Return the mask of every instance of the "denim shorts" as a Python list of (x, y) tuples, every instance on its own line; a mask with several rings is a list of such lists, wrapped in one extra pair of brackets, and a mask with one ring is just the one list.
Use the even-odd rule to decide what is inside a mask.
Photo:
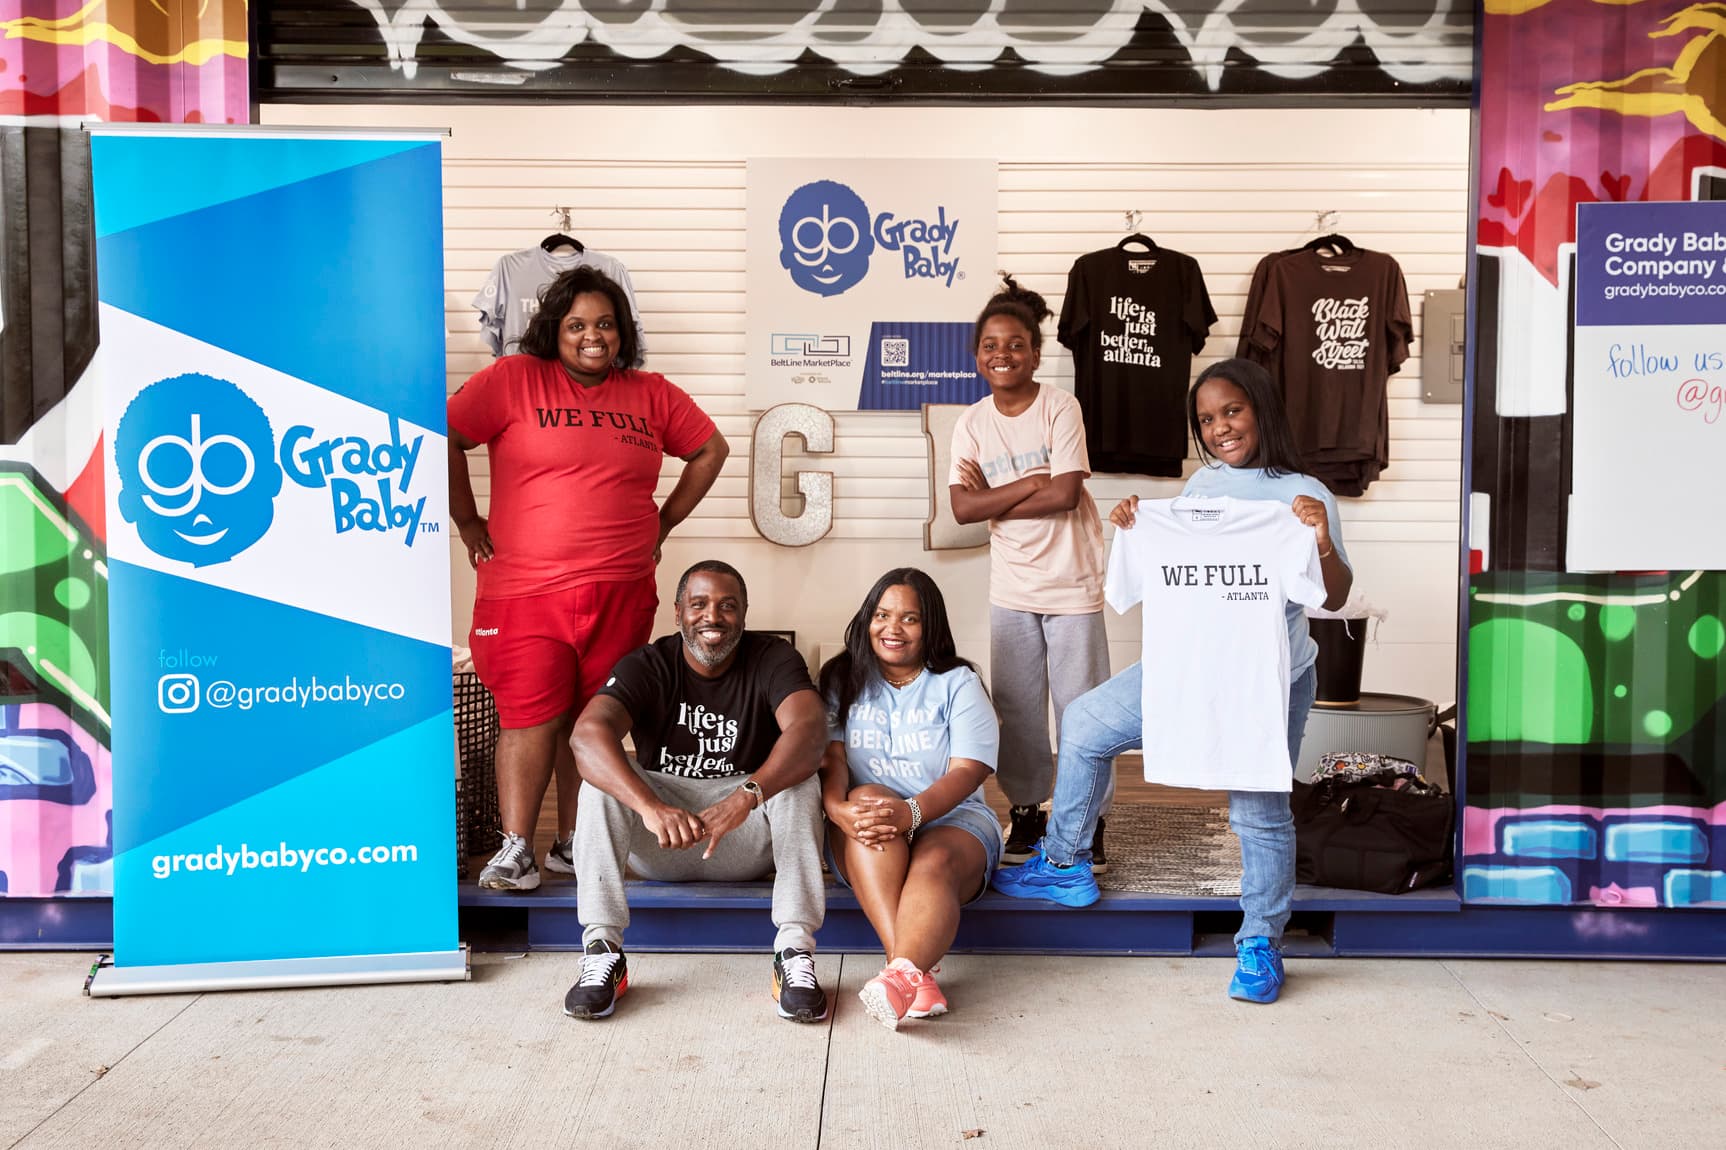
[[(998, 867), (1004, 847), (1004, 835), (998, 820), (988, 808), (979, 803), (962, 802), (958, 807), (937, 819), (923, 823), (920, 831), (939, 826), (956, 826), (977, 838), (984, 848), (986, 859), (982, 885), (975, 896), (964, 905), (970, 905), (987, 892), (991, 876)], [(829, 826), (824, 848), (829, 870), (837, 882), (848, 889), (850, 885), (844, 878), (834, 860), (833, 843), (840, 835), (836, 828)]]

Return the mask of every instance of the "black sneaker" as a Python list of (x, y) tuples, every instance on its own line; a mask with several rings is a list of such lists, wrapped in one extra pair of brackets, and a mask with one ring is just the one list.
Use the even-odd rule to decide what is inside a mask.
[(1099, 874), (1106, 873), (1108, 868), (1104, 839), (1106, 820), (1099, 816), (1090, 846), (1090, 851), (1093, 874)]
[(800, 1022), (817, 1022), (826, 1019), (828, 1010), (827, 997), (817, 981), (812, 953), (789, 947), (774, 956), (773, 990), (779, 1017)]
[(1006, 864), (1015, 865), (1028, 861), (1046, 831), (1047, 813), (1036, 805), (1026, 806), (1013, 806), (1010, 810), (1010, 825), (1001, 860)]
[(574, 1018), (597, 1019), (608, 1017), (613, 1013), (617, 1001), (628, 989), (627, 960), (620, 948), (603, 940), (596, 940), (586, 946), (582, 959), (580, 977), (567, 993), (564, 1007), (566, 1015)]

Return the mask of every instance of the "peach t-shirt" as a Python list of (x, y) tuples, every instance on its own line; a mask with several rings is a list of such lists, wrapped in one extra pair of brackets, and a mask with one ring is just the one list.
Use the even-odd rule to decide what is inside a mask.
[[(1098, 510), (1090, 494), (1081, 487), (1080, 500), (1072, 511), (1031, 519), (991, 520), (991, 603), (1004, 608), (1050, 615), (1079, 614), (1102, 611), (1104, 573), (1102, 528)], [(1037, 473), (1055, 476), (1077, 471), (1088, 477), (1090, 469), (1080, 406), (1072, 394), (1042, 383), (1032, 405), (1015, 417), (1000, 414), (991, 395), (977, 401), (961, 416), (954, 428), (949, 486), (961, 484), (956, 462), (964, 458), (977, 462), (991, 488)]]

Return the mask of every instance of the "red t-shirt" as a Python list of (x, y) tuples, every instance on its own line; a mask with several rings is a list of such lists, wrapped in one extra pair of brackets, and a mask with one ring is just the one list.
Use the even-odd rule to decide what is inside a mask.
[(510, 598), (541, 594), (589, 582), (630, 580), (652, 573), (659, 510), (653, 498), (664, 454), (685, 457), (700, 448), (716, 431), (713, 422), (685, 392), (658, 374), (614, 369), (602, 384), (587, 389), (570, 378), (558, 361), (512, 354), (475, 373), (447, 402), (449, 427), (467, 439), (487, 446), (491, 469), (489, 528), (495, 556), (478, 567), (478, 595), (482, 598)]

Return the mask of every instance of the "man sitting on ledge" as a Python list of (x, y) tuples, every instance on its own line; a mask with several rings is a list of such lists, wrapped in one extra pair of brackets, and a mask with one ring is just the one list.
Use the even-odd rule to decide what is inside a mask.
[[(800, 655), (780, 638), (744, 630), (748, 594), (742, 576), (727, 563), (709, 559), (692, 566), (679, 581), (673, 610), (679, 633), (659, 639), (625, 657), (579, 717), (571, 739), (582, 779), (573, 850), (584, 948), (580, 977), (566, 995), (565, 1014), (586, 1020), (608, 1017), (629, 984), (621, 940), (630, 918), (624, 883), (625, 861), (642, 878), (665, 881), (745, 881), (775, 871), (771, 918), (777, 928), (772, 986), (780, 1017), (809, 1023), (826, 1018), (828, 1004), (813, 970), (814, 933), (825, 918), (821, 862), (822, 802), (816, 774), (827, 739), (826, 713)], [(632, 733), (639, 767), (626, 758), (622, 740)]]

